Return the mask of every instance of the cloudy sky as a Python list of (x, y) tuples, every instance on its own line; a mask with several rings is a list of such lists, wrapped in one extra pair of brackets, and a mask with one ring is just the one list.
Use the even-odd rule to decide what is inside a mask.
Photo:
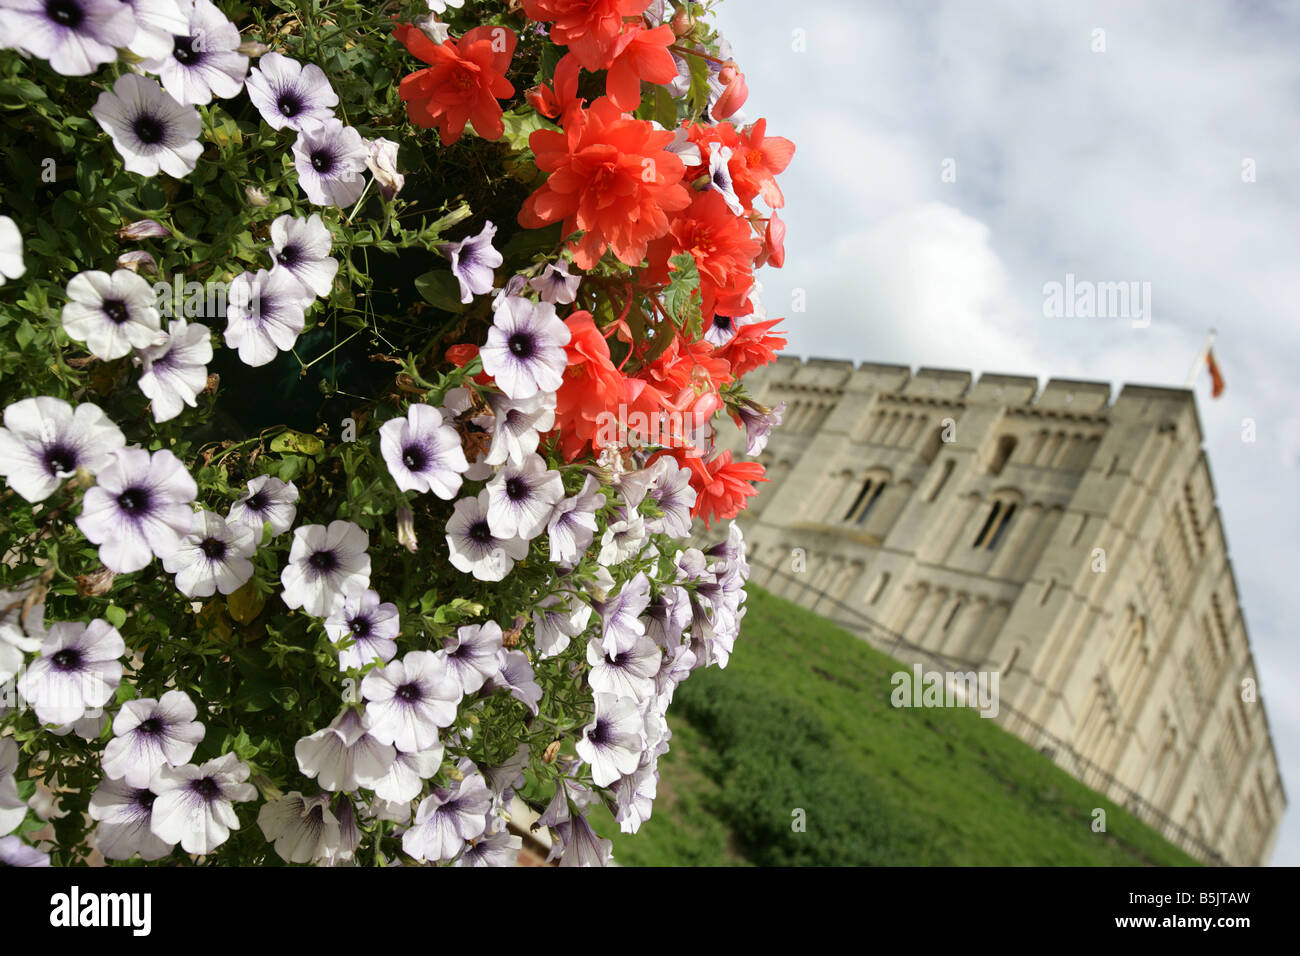
[[(771, 315), (788, 315), (793, 289), (807, 289), (807, 312), (789, 316), (790, 351), (795, 354), (999, 372), (1181, 386), (1211, 326), (1219, 331), (1215, 352), (1227, 382), (1227, 393), (1212, 402), (1204, 374), (1196, 385), (1200, 415), (1273, 734), (1290, 800), (1300, 799), (1300, 645), (1295, 638), (1300, 511), (1295, 505), (1300, 465), (1300, 181), (1300, 5), (1262, 2), (889, 2), (885, 0), (727, 0), (717, 13), (750, 85), (746, 118), (769, 117), (769, 132), (796, 140), (796, 159), (782, 179), (789, 232), (785, 270), (764, 270), (765, 303)], [(1044, 283), (1079, 280), (1150, 282), (1150, 326), (1140, 329), (1122, 318), (1044, 318)], [(1285, 820), (1272, 863), (1300, 865), (1300, 810)], [(1257, 440), (1243, 443), (1243, 419), (1254, 419)]]

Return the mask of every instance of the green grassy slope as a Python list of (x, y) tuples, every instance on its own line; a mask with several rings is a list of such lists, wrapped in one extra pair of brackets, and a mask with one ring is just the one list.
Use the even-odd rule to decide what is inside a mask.
[[(751, 588), (748, 613), (729, 668), (698, 671), (678, 691), (668, 717), (674, 732), (672, 751), (660, 762), (662, 778), (653, 816), (636, 835), (621, 835), (609, 817), (595, 820), (602, 834), (614, 838), (616, 859), (624, 865), (1188, 865), (1196, 862), (1118, 807), (1064, 773), (1048, 759), (967, 707), (896, 709), (890, 705), (890, 675), (903, 667), (851, 634), (789, 602)], [(1106, 809), (1107, 833), (1094, 833), (1091, 827), (1094, 807)], [(806, 832), (793, 831), (794, 809), (806, 811)]]

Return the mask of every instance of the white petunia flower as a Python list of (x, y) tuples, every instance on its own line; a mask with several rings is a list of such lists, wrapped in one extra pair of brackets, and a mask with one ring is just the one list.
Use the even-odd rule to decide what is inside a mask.
[(18, 795), (15, 776), (18, 764), (18, 749), (14, 739), (6, 737), (0, 739), (0, 835), (5, 835), (14, 831), (26, 817), (28, 804)]
[(498, 674), (500, 670), (499, 652), (502, 648), (503, 635), (500, 626), (494, 621), (489, 621), (481, 625), (468, 625), (459, 627), (455, 637), (449, 638), (445, 647), (436, 653), (464, 695), (478, 691), (486, 680)]
[(338, 851), (341, 843), (341, 823), (330, 810), (328, 794), (322, 794), (306, 797), (299, 791), (292, 791), (277, 800), (266, 802), (258, 812), (257, 823), (267, 840), (273, 843), (277, 854), (287, 862), (304, 864), (324, 861)]
[(242, 362), (252, 367), (261, 367), (275, 359), (278, 352), (291, 350), (305, 325), (304, 290), (298, 279), (286, 269), (242, 273), (232, 281), (229, 288), (227, 310), (227, 327), (223, 337), (228, 347), (237, 349)]
[(170, 55), (173, 49), (173, 37), (188, 32), (189, 24), (186, 8), (189, 4), (180, 0), (121, 0), (131, 7), (136, 27), (135, 35), (128, 45), (130, 51), (143, 59), (153, 59)]
[(142, 393), (151, 400), (152, 413), (156, 422), (167, 421), (179, 415), (185, 406), (197, 407), (197, 397), (208, 385), (207, 365), (212, 359), (213, 353), (208, 326), (198, 323), (187, 324), (186, 320), (179, 318), (170, 321), (165, 339), (161, 344), (141, 351), (138, 356), (142, 369), (138, 384)]
[(93, 72), (101, 65), (117, 60), (117, 48), (128, 46), (136, 30), (131, 10), (118, 0), (3, 0), (0, 4), (0, 48), (19, 49), (49, 62), (52, 69), (65, 76), (83, 76)]
[(74, 407), (59, 399), (47, 395), (18, 400), (6, 408), (0, 433), (0, 475), (6, 478), (11, 488), (29, 502), (43, 501), (81, 468), (95, 474), (115, 463), (116, 451), (125, 446), (125, 437), (97, 405), (86, 403)]
[(461, 696), (460, 685), (451, 673), (445, 661), (432, 652), (416, 651), (366, 675), (361, 684), (361, 694), (367, 700), (366, 711), (371, 720), (371, 735), (406, 752), (427, 751), (439, 743), (439, 730), (454, 723)]
[(262, 56), (247, 78), (246, 89), (249, 97), (269, 126), (278, 130), (287, 127), (296, 131), (301, 130), (305, 122), (321, 122), (333, 118), (333, 107), (338, 105), (339, 99), (321, 68), (313, 63), (304, 64), (276, 52), (270, 52)]
[(199, 141), (203, 123), (196, 108), (179, 104), (152, 79), (128, 72), (116, 80), (111, 91), (104, 90), (90, 111), (100, 126), (109, 134), (127, 170), (145, 176), (155, 176), (160, 170), (177, 179), (183, 178), (193, 171), (203, 147)]
[(340, 263), (329, 255), (332, 249), (332, 235), (318, 214), (314, 213), (306, 219), (283, 215), (273, 221), (270, 229), (271, 243), (272, 272), (279, 270), (287, 271), (303, 286), (306, 303), (310, 304), (317, 297), (329, 297)]
[(23, 259), (23, 246), (21, 234), (13, 220), (6, 216), (0, 216), (0, 286), (3, 286), (6, 279), (17, 279), (25, 273), (25, 265)]
[(575, 598), (570, 606), (561, 603), (559, 595), (550, 595), (537, 604), (533, 612), (534, 644), (539, 656), (543, 659), (556, 656), (568, 648), (570, 639), (584, 633), (593, 611), (591, 606)]
[(371, 721), (365, 711), (346, 707), (327, 728), (298, 740), (295, 746), (295, 756), (301, 772), (307, 777), (317, 779), (320, 786), (327, 790), (350, 792), (362, 786), (372, 788), (389, 774), (397, 754), (390, 742), (382, 742), (370, 733)]
[(436, 775), (442, 763), (444, 752), (444, 746), (439, 742), (429, 749), (416, 753), (399, 752), (386, 775), (373, 783), (372, 789), (378, 797), (389, 802), (409, 804), (421, 791), (424, 781)]
[(368, 588), (371, 563), (366, 551), (369, 539), (366, 531), (351, 521), (335, 520), (328, 525), (309, 525), (296, 528), (288, 562), (281, 575), (284, 602), (291, 608), (303, 608), (305, 612), (315, 617), (326, 617), (343, 602), (346, 592)]
[(523, 297), (505, 296), (494, 306), (494, 322), (480, 351), (483, 367), (507, 396), (517, 399), (530, 397), (538, 392), (554, 392), (562, 385), (567, 356), (564, 347), (569, 343), (571, 334), (567, 325), (557, 316), (555, 306), (546, 302), (537, 303)]
[(18, 693), (34, 710), (41, 723), (65, 725), (81, 720), (90, 710), (92, 717), (111, 699), (121, 680), (123, 670), (120, 659), (126, 652), (125, 644), (117, 630), (105, 620), (97, 619), (87, 624), (75, 622), (60, 622), (51, 624), (42, 643), (40, 656), (30, 664), (17, 682)]
[(260, 475), (251, 479), (244, 494), (231, 505), (227, 518), (228, 523), (242, 525), (253, 531), (256, 542), (260, 542), (265, 522), (270, 522), (273, 536), (278, 536), (291, 528), (296, 516), (295, 503), (298, 499), (298, 490), (292, 481), (285, 482), (268, 475)]
[(499, 465), (509, 461), (520, 466), (528, 456), (536, 452), (541, 434), (553, 429), (556, 398), (555, 393), (539, 393), (527, 399), (510, 399), (494, 392), (489, 398), (493, 412), (492, 423), (492, 442), (484, 461), (490, 465)]
[(105, 778), (92, 794), (89, 804), (89, 816), (98, 823), (92, 835), (92, 843), (107, 860), (123, 860), (138, 858), (145, 861), (161, 859), (171, 853), (174, 845), (158, 837), (152, 830), (153, 808), (157, 795), (146, 786), (136, 787), (121, 779)]
[(222, 517), (210, 511), (201, 510), (194, 517), (194, 527), (173, 553), (163, 558), (164, 569), (175, 575), (176, 588), (190, 598), (209, 597), (218, 591), (225, 595), (231, 594), (251, 578), (254, 570), (250, 559), (256, 551), (256, 540), (251, 530), (244, 525), (228, 525)]
[(591, 667), (587, 676), (588, 682), (594, 691), (633, 699), (641, 703), (656, 693), (656, 679), (662, 660), (662, 653), (651, 639), (643, 636), (638, 639), (628, 651), (608, 650), (599, 639), (589, 640), (587, 647), (587, 660)]
[(600, 483), (594, 476), (587, 474), (584, 479), (583, 487), (576, 495), (563, 499), (556, 504), (547, 525), (551, 561), (575, 563), (591, 543), (598, 526), (595, 515), (606, 504), (606, 496), (599, 491)]
[(158, 795), (152, 807), (151, 830), (162, 840), (171, 844), (180, 843), (186, 853), (207, 854), (227, 840), (230, 831), (241, 827), (232, 803), (253, 800), (257, 795), (256, 788), (246, 782), (251, 770), (231, 752), (198, 766), (187, 764), (177, 768), (164, 767), (155, 774), (149, 789)]
[(595, 714), (591, 723), (584, 727), (582, 737), (576, 744), (577, 754), (591, 766), (593, 780), (597, 786), (606, 787), (623, 775), (635, 771), (645, 747), (644, 722), (636, 700), (607, 693), (595, 693)]
[(521, 465), (507, 462), (487, 484), (488, 504), (487, 520), (493, 535), (498, 538), (520, 537), (530, 541), (544, 530), (555, 506), (564, 496), (563, 481), (558, 471), (547, 469), (545, 460), (539, 455), (534, 454), (526, 457)]
[(581, 282), (581, 276), (571, 276), (568, 271), (569, 263), (563, 259), (558, 262), (548, 264), (541, 275), (528, 281), (529, 286), (538, 292), (543, 301), (555, 304), (571, 304), (575, 301), (578, 288)]
[(165, 557), (173, 552), (193, 527), (193, 512), (189, 506), (197, 494), (197, 486), (178, 458), (165, 448), (152, 454), (140, 448), (131, 447), (117, 450), (115, 462), (99, 472), (97, 485), (86, 491), (77, 525), (90, 541), (100, 545), (99, 556), (104, 566), (118, 573), (128, 573), (142, 569), (156, 556)]
[(601, 547), (597, 559), (599, 563), (607, 567), (619, 564), (639, 554), (649, 537), (644, 520), (639, 513), (634, 511), (617, 520), (611, 521), (602, 536)]
[(489, 492), (483, 488), (476, 498), (462, 498), (455, 503), (453, 514), (445, 526), (451, 564), (481, 581), (500, 581), (510, 572), (515, 562), (524, 558), (528, 551), (528, 541), (519, 537), (500, 538), (494, 535), (488, 522)]
[(99, 271), (86, 271), (75, 276), (68, 282), (67, 295), (71, 301), (62, 308), (62, 325), (70, 338), (86, 343), (88, 350), (98, 358), (107, 361), (125, 356), (134, 349), (142, 349), (158, 345), (165, 341), (153, 286), (145, 279), (129, 269), (118, 269), (112, 275)]
[(311, 203), (322, 206), (347, 206), (356, 202), (364, 190), (369, 149), (358, 131), (352, 127), (346, 127), (336, 119), (331, 118), (322, 122), (305, 122), (293, 146), (294, 164), (298, 174), (299, 185)]
[(173, 690), (164, 693), (160, 700), (136, 699), (124, 703), (113, 721), (114, 737), (105, 747), (102, 763), (105, 774), (112, 779), (122, 779), (132, 787), (146, 788), (156, 771), (169, 764), (177, 766), (187, 763), (205, 734), (204, 726), (195, 720), (198, 708), (184, 691)]
[(402, 491), (432, 492), (444, 500), (450, 500), (459, 490), (463, 481), (462, 475), (469, 468), (456, 429), (445, 422), (439, 409), (423, 403), (414, 403), (409, 406), (406, 416), (386, 421), (380, 428), (380, 448), (389, 472)]
[(324, 626), (330, 640), (336, 645), (351, 641), (351, 646), (339, 649), (339, 670), (363, 667), (376, 660), (387, 664), (396, 654), (396, 638), (400, 630), (398, 606), (391, 603), (381, 603), (377, 592), (368, 589), (346, 595), (342, 604), (326, 619)]
[(249, 62), (248, 57), (237, 51), (242, 41), (238, 28), (209, 0), (193, 0), (192, 6), (187, 4), (188, 24), (186, 29), (173, 37), (171, 48), (164, 55), (143, 61), (144, 70), (159, 75), (167, 92), (183, 105), (205, 105), (215, 97), (223, 99), (236, 96), (242, 89)]
[(463, 776), (448, 788), (436, 788), (418, 807), (413, 826), (402, 835), (403, 851), (419, 861), (435, 861), (450, 860), (460, 853), (466, 842), (482, 836), (487, 829), (487, 815), (491, 807), (492, 797), (483, 777), (468, 760), (462, 760), (457, 768)]

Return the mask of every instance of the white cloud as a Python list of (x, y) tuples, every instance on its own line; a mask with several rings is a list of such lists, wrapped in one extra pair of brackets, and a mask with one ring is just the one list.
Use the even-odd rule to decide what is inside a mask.
[[(1179, 386), (1211, 325), (1220, 331), (1215, 349), (1229, 386), (1224, 398), (1210, 402), (1202, 375), (1197, 401), (1275, 742), (1291, 794), (1300, 793), (1300, 711), (1289, 692), (1300, 679), (1292, 622), (1300, 617), (1293, 580), (1300, 521), (1294, 498), (1300, 464), (1300, 326), (1296, 313), (1300, 295), (1300, 127), (1300, 8), (1281, 4), (1105, 3), (1078, 5), (1005, 2), (909, 4), (787, 3), (731, 0), (718, 13), (750, 85), (749, 118), (769, 117), (769, 133), (792, 137), (799, 149), (781, 183), (787, 198), (787, 267), (763, 274), (768, 313), (781, 316), (795, 289), (806, 289), (809, 311), (787, 315), (790, 350), (796, 354)], [(1119, 320), (1048, 319), (1042, 316), (1042, 286), (1071, 272), (1083, 280), (1151, 282), (1153, 323), (1145, 330)], [(1300, 813), (1287, 816), (1273, 862), (1300, 864)], [(957, 162), (957, 182), (942, 183), (939, 164), (948, 156)], [(1252, 446), (1241, 441), (1242, 418), (1254, 418), (1259, 438)], [(791, 30), (806, 30), (807, 53), (791, 50)], [(1096, 28), (1105, 29), (1105, 53), (1090, 49)], [(1242, 160), (1255, 163), (1256, 182), (1242, 182)]]

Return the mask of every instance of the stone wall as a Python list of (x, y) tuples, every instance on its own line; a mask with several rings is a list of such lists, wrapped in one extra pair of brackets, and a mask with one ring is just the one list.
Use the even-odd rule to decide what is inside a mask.
[[(1106, 383), (1052, 379), (1042, 389), (1035, 378), (923, 368), (784, 358), (747, 378), (752, 397), (767, 405), (786, 402), (785, 421), (761, 457), (771, 479), (741, 518), (756, 559), (805, 574), (816, 589), (931, 652), (1000, 674), (1001, 698), (1235, 864), (1267, 862), (1286, 803), (1265, 712), (1256, 692), (1255, 671), (1192, 394), (1186, 390), (1127, 385), (1115, 397)], [(802, 601), (809, 592), (781, 575), (771, 585)], [(741, 436), (726, 433), (721, 442), (743, 451)]]

